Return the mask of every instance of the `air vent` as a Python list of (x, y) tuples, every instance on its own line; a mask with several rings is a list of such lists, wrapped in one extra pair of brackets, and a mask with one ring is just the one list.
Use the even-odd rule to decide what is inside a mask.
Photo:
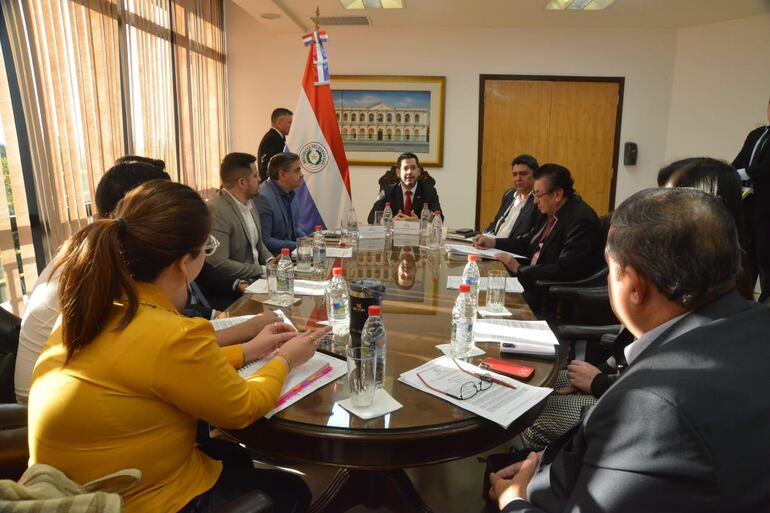
[[(331, 16), (329, 17), (319, 17), (318, 22), (322, 28), (325, 26), (366, 26), (371, 25), (368, 17), (364, 16)], [(316, 18), (309, 18), (314, 25), (316, 22)]]

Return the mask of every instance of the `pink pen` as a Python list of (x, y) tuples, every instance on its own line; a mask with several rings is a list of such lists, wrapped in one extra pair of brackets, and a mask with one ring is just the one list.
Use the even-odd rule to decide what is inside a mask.
[(327, 363), (326, 365), (311, 375), (279, 398), (275, 405), (274, 409), (279, 407), (293, 397), (313, 383), (332, 371), (331, 365)]

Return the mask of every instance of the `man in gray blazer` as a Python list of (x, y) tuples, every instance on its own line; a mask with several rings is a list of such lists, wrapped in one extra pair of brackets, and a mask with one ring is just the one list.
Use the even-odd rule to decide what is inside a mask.
[(608, 284), (613, 311), (637, 339), (624, 350), (630, 367), (604, 394), (579, 425), (547, 447), (542, 454), (531, 453), (526, 459), (492, 474), (490, 495), (504, 512), (699, 512), (753, 512), (770, 510), (770, 445), (766, 436), (770, 421), (770, 402), (766, 394), (770, 332), (770, 308), (743, 300), (735, 290), (735, 281), (740, 271), (740, 249), (734, 221), (719, 199), (691, 189), (648, 189), (632, 196), (614, 212), (606, 249), (609, 271)]
[(221, 189), (209, 200), (208, 207), (211, 214), (211, 233), (220, 243), (218, 249), (206, 259), (210, 264), (233, 280), (239, 279), (251, 282), (264, 274), (264, 265), (273, 258), (262, 239), (259, 215), (251, 199), (257, 196), (260, 182), (255, 156), (244, 153), (230, 153), (223, 160), (220, 166)]

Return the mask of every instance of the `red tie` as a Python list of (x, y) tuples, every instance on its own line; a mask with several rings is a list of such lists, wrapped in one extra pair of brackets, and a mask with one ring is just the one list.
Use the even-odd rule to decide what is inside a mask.
[(412, 201), (411, 197), (413, 192), (409, 190), (405, 192), (406, 200), (405, 198), (404, 214), (408, 216), (410, 216), (412, 211)]
[(557, 219), (553, 215), (549, 219), (541, 237), (539, 241), (536, 249), (531, 259), (531, 265), (536, 265), (540, 255), (544, 242), (550, 233)]

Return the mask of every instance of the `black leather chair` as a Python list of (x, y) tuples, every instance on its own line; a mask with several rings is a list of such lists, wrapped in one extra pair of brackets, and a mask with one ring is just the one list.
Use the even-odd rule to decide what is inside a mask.
[(21, 319), (0, 307), (0, 404), (0, 450), (0, 478), (18, 479), (27, 467), (27, 461), (29, 457), (27, 439), (27, 406), (15, 403), (14, 378), (15, 363), (18, 346)]

